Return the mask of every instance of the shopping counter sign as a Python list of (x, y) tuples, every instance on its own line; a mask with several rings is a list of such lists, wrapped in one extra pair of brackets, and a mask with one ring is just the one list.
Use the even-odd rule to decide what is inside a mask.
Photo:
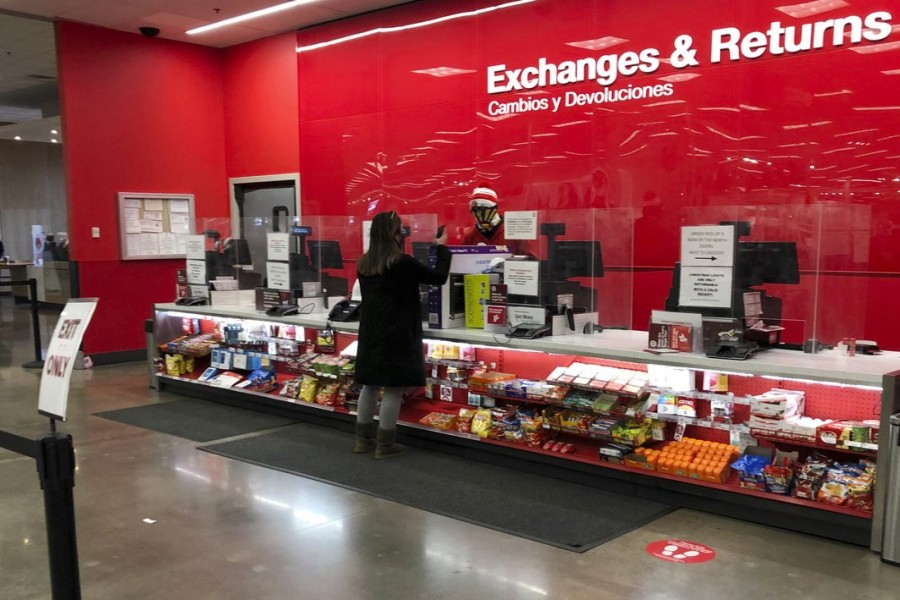
[(712, 560), (716, 557), (716, 552), (711, 548), (702, 544), (688, 541), (678, 540), (659, 540), (646, 545), (646, 552), (651, 555), (666, 561), (680, 563), (700, 563)]
[(44, 363), (40, 387), (38, 413), (55, 419), (65, 421), (71, 375), (84, 333), (90, 321), (98, 302), (98, 298), (69, 299), (59, 318), (52, 336)]
[(735, 226), (693, 226), (683, 227), (681, 233), (681, 260), (679, 298), (679, 305), (693, 307), (731, 308), (735, 241)]

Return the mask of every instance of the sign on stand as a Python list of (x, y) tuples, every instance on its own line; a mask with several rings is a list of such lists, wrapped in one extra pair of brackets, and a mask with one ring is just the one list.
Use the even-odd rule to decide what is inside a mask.
[(734, 261), (735, 235), (734, 226), (691, 226), (682, 228), (679, 306), (694, 307), (731, 308)]
[(97, 298), (70, 299), (61, 313), (51, 339), (45, 360), (41, 379), (39, 397), (39, 413), (54, 419), (65, 421), (70, 380), (84, 333), (90, 321), (98, 302)]

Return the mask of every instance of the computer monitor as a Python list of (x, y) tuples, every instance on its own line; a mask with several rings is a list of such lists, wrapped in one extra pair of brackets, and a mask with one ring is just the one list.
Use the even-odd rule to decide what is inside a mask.
[(566, 279), (574, 277), (604, 277), (601, 244), (597, 241), (562, 241), (554, 240), (550, 259), (549, 272), (554, 279)]
[(799, 273), (797, 249), (796, 242), (788, 241), (767, 242), (763, 241), (741, 241), (738, 245), (737, 277), (741, 286), (746, 287), (769, 283), (784, 284), (799, 284)]
[(323, 269), (343, 269), (343, 262), (339, 242), (334, 240), (308, 240), (308, 246), (311, 263), (313, 267)]

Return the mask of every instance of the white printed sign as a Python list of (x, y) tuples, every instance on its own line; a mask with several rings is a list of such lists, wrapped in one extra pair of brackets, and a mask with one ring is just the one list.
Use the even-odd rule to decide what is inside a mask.
[(722, 268), (714, 268), (682, 267), (679, 294), (679, 306), (731, 308), (733, 271), (730, 267)]
[(507, 211), (504, 216), (505, 232), (506, 239), (537, 240), (537, 211)]
[(734, 263), (734, 253), (735, 237), (733, 225), (725, 226), (697, 226), (683, 227), (681, 231), (681, 266), (699, 266), (732, 267)]
[(269, 232), (267, 235), (267, 256), (268, 260), (279, 261), (289, 261), (290, 234), (286, 233), (281, 233)]
[(66, 415), (70, 378), (84, 333), (90, 321), (98, 302), (98, 298), (81, 298), (69, 300), (61, 313), (51, 339), (44, 364), (40, 385), (38, 410), (40, 414), (65, 421)]

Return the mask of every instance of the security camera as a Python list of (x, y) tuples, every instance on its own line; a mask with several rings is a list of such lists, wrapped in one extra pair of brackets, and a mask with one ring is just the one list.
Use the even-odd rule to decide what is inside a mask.
[(144, 26), (139, 28), (140, 33), (145, 37), (152, 38), (158, 36), (160, 32), (159, 28), (147, 26)]

